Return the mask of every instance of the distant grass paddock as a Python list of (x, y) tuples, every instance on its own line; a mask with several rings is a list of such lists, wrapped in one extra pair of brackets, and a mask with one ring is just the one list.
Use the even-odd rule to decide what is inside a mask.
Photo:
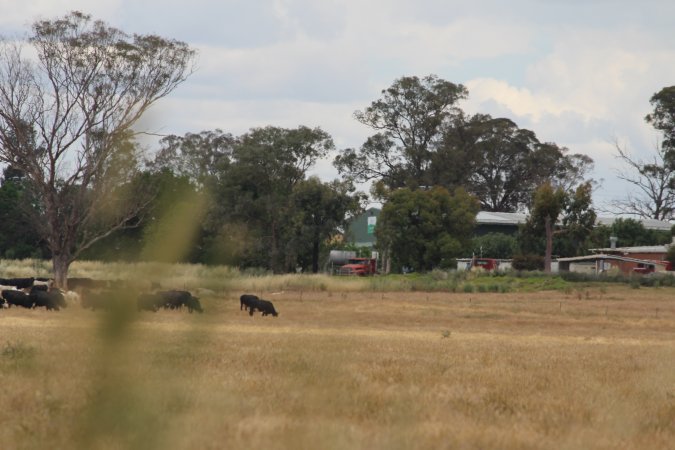
[[(205, 314), (169, 311), (135, 313), (124, 316), (85, 310), (74, 305), (58, 313), (14, 308), (0, 311), (0, 449), (78, 448), (83, 449), (360, 449), (461, 448), (542, 449), (674, 448), (675, 436), (675, 288), (633, 288), (625, 285), (597, 286), (591, 285), (547, 291), (455, 292), (373, 289), (373, 280), (305, 276), (243, 277), (225, 269), (194, 267), (165, 276), (179, 287), (207, 286), (201, 298)], [(244, 292), (256, 293), (274, 302), (280, 317), (251, 317), (239, 308), (238, 296)], [(74, 270), (77, 276), (96, 273), (93, 266)], [(385, 277), (376, 282), (391, 287)]]

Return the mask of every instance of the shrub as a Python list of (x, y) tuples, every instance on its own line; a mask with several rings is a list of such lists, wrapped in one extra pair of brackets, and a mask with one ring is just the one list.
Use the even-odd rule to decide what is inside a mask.
[(432, 280), (433, 279), (438, 281), (443, 280), (447, 280), (448, 278), (448, 273), (449, 272), (438, 269), (433, 269), (431, 273)]
[(517, 240), (515, 236), (509, 235), (502, 233), (489, 233), (484, 235), (473, 238), (472, 244), (474, 252), (481, 255), (482, 257), (508, 259), (512, 257), (517, 247)]
[(500, 285), (498, 284), (491, 284), (487, 286), (487, 290), (490, 292), (500, 292)]
[[(669, 261), (671, 264), (675, 265), (675, 245), (668, 246), (668, 250), (665, 257), (665, 260)], [(675, 224), (673, 227), (675, 228)]]
[(513, 269), (520, 271), (529, 271), (544, 270), (544, 257), (534, 254), (528, 254), (524, 255), (515, 255), (512, 261), (512, 265)]

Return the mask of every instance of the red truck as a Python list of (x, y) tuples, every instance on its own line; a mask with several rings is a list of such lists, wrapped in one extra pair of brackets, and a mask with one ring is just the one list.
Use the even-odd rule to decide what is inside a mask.
[(469, 264), (469, 268), (478, 267), (483, 269), (486, 271), (493, 271), (498, 270), (500, 261), (496, 259), (492, 258), (474, 258)]
[(345, 265), (340, 267), (339, 272), (342, 275), (367, 276), (376, 274), (376, 259), (371, 258), (359, 257), (354, 258), (350, 258)]
[[(641, 263), (636, 267), (632, 269), (634, 273), (644, 274), (648, 274), (656, 272), (655, 264), (647, 264)], [(665, 266), (665, 271), (673, 271), (673, 264), (668, 261), (658, 261)]]

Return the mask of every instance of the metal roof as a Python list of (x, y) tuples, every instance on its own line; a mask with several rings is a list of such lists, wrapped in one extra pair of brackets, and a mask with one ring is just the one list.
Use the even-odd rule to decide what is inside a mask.
[(604, 254), (594, 254), (596, 255), (591, 255), (575, 257), (561, 258), (557, 258), (558, 262), (582, 262), (586, 261), (609, 260), (616, 260), (620, 261), (640, 263), (645, 264), (650, 264), (667, 265), (667, 262), (653, 260), (649, 260), (633, 258), (618, 255)]
[(590, 249), (590, 251), (594, 251), (606, 253), (606, 252), (627, 253), (666, 253), (670, 245), (654, 245), (650, 246), (638, 246), (632, 247), (600, 248)]
[[(671, 222), (654, 219), (649, 219), (635, 218), (633, 219), (641, 223), (646, 229), (655, 230), (666, 231), (670, 231), (673, 225)], [(610, 226), (618, 219), (622, 217), (597, 217), (597, 223), (601, 225)]]
[[(529, 214), (521, 213), (491, 212), (487, 211), (479, 211), (476, 218), (478, 224), (510, 225), (515, 226), (526, 222)], [(639, 219), (633, 219), (638, 221), (647, 229), (653, 230), (670, 231), (673, 224), (667, 221), (663, 221), (654, 219)], [(597, 217), (597, 224), (601, 225), (610, 226), (620, 217)]]
[(476, 218), (476, 222), (479, 224), (487, 224), (510, 225), (517, 225), (523, 223), (527, 220), (527, 214), (519, 213), (491, 212), (485, 211), (479, 211)]

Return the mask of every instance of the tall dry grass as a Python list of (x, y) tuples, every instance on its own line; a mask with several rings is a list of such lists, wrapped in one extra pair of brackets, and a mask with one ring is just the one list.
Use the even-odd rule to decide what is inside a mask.
[[(543, 289), (563, 289), (571, 284), (558, 277), (542, 276), (525, 277), (505, 276), (494, 277), (481, 272), (451, 272), (435, 271), (429, 274), (394, 275), (371, 277), (332, 276), (324, 274), (288, 274), (276, 275), (260, 270), (247, 270), (241, 271), (236, 268), (224, 266), (210, 266), (198, 264), (134, 263), (105, 263), (97, 261), (76, 261), (71, 266), (68, 276), (110, 280), (116, 279), (154, 281), (167, 288), (194, 290), (203, 289), (220, 293), (237, 292), (276, 293), (288, 290), (306, 291), (359, 292), (365, 291), (384, 292), (412, 292), (419, 291), (442, 292), (484, 292), (533, 291)], [(48, 261), (27, 259), (23, 260), (0, 260), (0, 277), (51, 276), (51, 267)]]
[(124, 315), (95, 313), (72, 307), (60, 312), (15, 309), (0, 311), (0, 424), (0, 448), (159, 449), (350, 449), (443, 448), (558, 449), (671, 448), (675, 433), (675, 311), (672, 289), (588, 288), (584, 291), (533, 293), (465, 293), (304, 290), (277, 290), (279, 285), (245, 285), (247, 290), (265, 290), (281, 314), (278, 318), (250, 316), (239, 309), (238, 293), (233, 291), (203, 297), (204, 315), (173, 311)]
[[(69, 277), (85, 277), (102, 280), (124, 279), (129, 280), (150, 280), (158, 282), (166, 287), (188, 290), (202, 288), (217, 292), (240, 291), (262, 292), (267, 293), (288, 290), (323, 291), (333, 290), (356, 291), (367, 289), (374, 281), (368, 278), (338, 277), (321, 274), (299, 274), (275, 275), (260, 271), (242, 272), (236, 268), (225, 266), (210, 266), (199, 264), (175, 264), (150, 262), (132, 263), (114, 263), (95, 261), (76, 261), (70, 266)], [(34, 276), (50, 277), (52, 272), (50, 262), (43, 260), (24, 259), (26, 260), (0, 260), (0, 277), (25, 277)]]

